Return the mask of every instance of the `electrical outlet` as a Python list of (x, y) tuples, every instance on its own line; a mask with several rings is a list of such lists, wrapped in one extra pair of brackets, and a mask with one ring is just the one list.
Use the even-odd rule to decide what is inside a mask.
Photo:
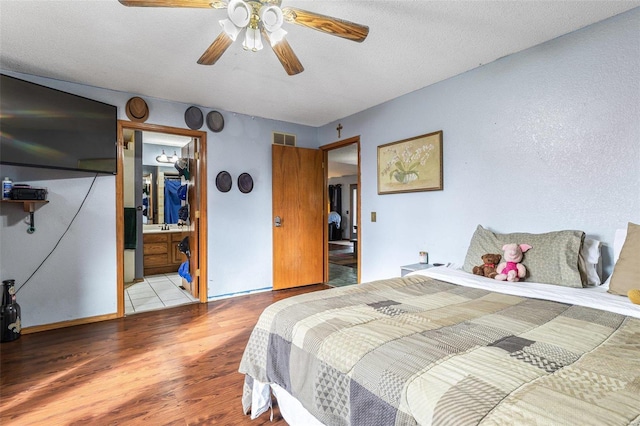
[(377, 220), (377, 216), (376, 212), (371, 212), (371, 222), (376, 222)]

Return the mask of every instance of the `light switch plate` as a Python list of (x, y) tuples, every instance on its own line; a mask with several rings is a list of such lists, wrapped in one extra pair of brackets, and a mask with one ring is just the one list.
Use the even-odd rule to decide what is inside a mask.
[(376, 222), (377, 218), (377, 216), (376, 212), (371, 212), (371, 222)]

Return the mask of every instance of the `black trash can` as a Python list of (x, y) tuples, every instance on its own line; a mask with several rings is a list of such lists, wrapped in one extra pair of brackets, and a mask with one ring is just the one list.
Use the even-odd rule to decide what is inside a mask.
[(2, 301), (0, 313), (0, 342), (7, 342), (16, 340), (20, 337), (21, 325), (20, 306), (16, 301), (15, 280), (2, 280)]

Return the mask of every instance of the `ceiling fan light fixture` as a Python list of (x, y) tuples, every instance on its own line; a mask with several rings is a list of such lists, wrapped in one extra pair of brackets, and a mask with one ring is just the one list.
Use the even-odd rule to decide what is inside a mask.
[(257, 28), (247, 27), (245, 37), (243, 44), (243, 48), (246, 50), (250, 50), (254, 52), (261, 50), (263, 48), (263, 44), (261, 38), (260, 32)]
[(283, 15), (282, 11), (279, 7), (272, 5), (267, 6), (262, 6), (259, 11), (259, 17), (265, 29), (271, 33), (276, 31), (282, 27), (283, 21)]
[(124, 6), (153, 7), (185, 7), (226, 9), (228, 18), (218, 21), (223, 29), (196, 62), (201, 65), (214, 65), (244, 30), (245, 34), (242, 48), (255, 52), (263, 48), (262, 36), (266, 37), (275, 54), (287, 73), (292, 76), (303, 72), (304, 68), (285, 38), (286, 32), (281, 27), (284, 21), (356, 42), (363, 42), (368, 36), (370, 27), (345, 20), (293, 7), (280, 7), (282, 0), (119, 0)]
[(244, 1), (240, 0), (231, 0), (228, 5), (227, 12), (228, 16), (231, 21), (236, 27), (243, 28), (249, 24), (253, 11), (252, 7)]

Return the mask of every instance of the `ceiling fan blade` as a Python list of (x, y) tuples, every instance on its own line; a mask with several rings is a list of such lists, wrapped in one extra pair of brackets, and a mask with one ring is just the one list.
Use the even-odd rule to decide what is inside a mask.
[(227, 7), (227, 2), (223, 0), (119, 0), (120, 3), (125, 6), (136, 7), (173, 7), (196, 8), (216, 8), (218, 9)]
[(217, 61), (233, 42), (233, 41), (223, 30), (214, 41), (207, 49), (198, 60), (197, 63), (203, 65), (212, 65)]
[(361, 25), (356, 23), (303, 10), (291, 7), (287, 7), (282, 9), (284, 20), (290, 23), (300, 25), (333, 35), (354, 41), (361, 42), (365, 40), (368, 34), (369, 30), (368, 26)]
[[(283, 39), (274, 46), (272, 48), (288, 75), (292, 76), (300, 73), (304, 71), (304, 68), (289, 44), (285, 39)], [(271, 45), (268, 33), (263, 28), (261, 32), (268, 44)]]

